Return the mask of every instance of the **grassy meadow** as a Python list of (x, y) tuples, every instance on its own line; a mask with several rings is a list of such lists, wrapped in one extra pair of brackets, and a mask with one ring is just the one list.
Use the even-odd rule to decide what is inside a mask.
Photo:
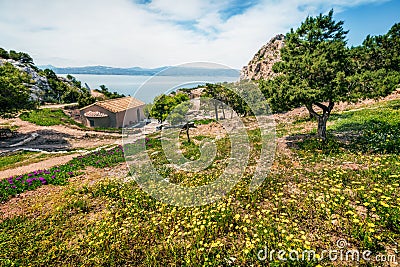
[[(121, 177), (104, 175), (104, 168), (122, 168), (122, 149), (116, 148), (115, 154), (105, 151), (76, 159), (58, 170), (66, 175), (61, 176), (66, 183), (40, 184), (33, 188), (26, 187), (20, 192), (7, 192), (1, 210), (16, 207), (15, 196), (24, 191), (31, 193), (21, 200), (23, 212), (14, 216), (2, 214), (0, 225), (0, 266), (355, 266), (391, 266), (389, 262), (378, 261), (376, 255), (396, 255), (400, 241), (400, 100), (392, 100), (332, 115), (328, 128), (329, 140), (324, 147), (319, 140), (312, 137), (316, 130), (308, 130), (310, 125), (317, 126), (307, 118), (298, 118), (295, 122), (277, 124), (278, 143), (274, 163), (262, 186), (252, 193), (247, 190), (260, 152), (261, 137), (258, 129), (247, 130), (251, 143), (250, 160), (244, 176), (231, 192), (218, 202), (200, 207), (174, 207), (158, 201), (147, 195), (134, 181)], [(194, 186), (206, 184), (221, 175), (230, 152), (229, 137), (223, 137), (215, 141), (218, 150), (213, 164), (201, 172), (188, 174), (171, 167), (162, 151), (158, 133), (146, 138), (146, 151), (161, 173), (172, 182), (185, 186)], [(337, 249), (337, 240), (345, 240), (348, 249), (369, 250), (371, 261), (331, 261), (320, 254), (322, 250)], [(318, 253), (313, 260), (281, 261), (275, 253), (273, 259), (260, 259), (259, 252), (266, 247), (270, 250), (299, 251), (314, 250)], [(194, 143), (182, 142), (183, 153), (187, 158), (198, 159), (199, 151), (195, 144), (209, 135), (193, 135)], [(36, 197), (33, 190), (41, 189), (42, 197)], [(134, 158), (136, 148), (132, 147), (129, 155)], [(245, 118), (246, 124), (252, 122), (252, 118)], [(46, 188), (58, 189), (45, 192)]]

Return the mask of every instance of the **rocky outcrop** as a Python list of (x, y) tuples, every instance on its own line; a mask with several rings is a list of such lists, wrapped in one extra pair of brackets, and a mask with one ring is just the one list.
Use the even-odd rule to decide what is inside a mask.
[(37, 100), (38, 100), (43, 93), (43, 92), (47, 90), (51, 90), (47, 78), (40, 75), (39, 74), (37, 68), (34, 67), (29, 64), (22, 63), (18, 61), (16, 61), (12, 59), (6, 59), (0, 58), (0, 66), (6, 63), (10, 63), (11, 64), (16, 68), (26, 73), (31, 76), (33, 82), (32, 84), (28, 84), (26, 85), (30, 87), (32, 93), (31, 94), (32, 99)]
[(253, 58), (248, 64), (248, 65), (243, 67), (241, 72), (240, 79), (243, 80), (251, 80), (268, 79), (277, 75), (277, 74), (272, 71), (272, 66), (277, 62), (281, 60), (280, 53), (281, 49), (284, 45), (285, 36), (283, 34), (279, 34), (274, 37), (265, 45), (259, 50)]

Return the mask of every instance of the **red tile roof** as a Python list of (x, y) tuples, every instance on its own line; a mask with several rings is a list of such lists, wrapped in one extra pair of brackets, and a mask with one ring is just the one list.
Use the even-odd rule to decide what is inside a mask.
[(83, 108), (80, 110), (83, 110), (91, 106), (96, 105), (101, 107), (114, 113), (116, 113), (127, 110), (133, 108), (139, 107), (145, 105), (145, 103), (135, 98), (129, 96), (127, 97), (120, 98), (108, 100), (96, 102), (93, 104)]

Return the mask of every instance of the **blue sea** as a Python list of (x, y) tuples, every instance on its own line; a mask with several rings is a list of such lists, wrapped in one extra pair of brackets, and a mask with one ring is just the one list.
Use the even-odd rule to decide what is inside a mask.
[[(100, 87), (100, 85), (104, 85), (109, 88), (111, 92), (115, 91), (121, 94), (133, 96), (147, 103), (152, 102), (155, 97), (161, 94), (170, 92), (179, 88), (188, 88), (207, 83), (230, 82), (238, 81), (239, 77), (198, 76), (138, 76), (116, 75), (99, 75), (77, 74), (70, 74), (82, 82), (82, 87), (86, 82), (92, 90)], [(67, 75), (59, 75), (64, 77)]]

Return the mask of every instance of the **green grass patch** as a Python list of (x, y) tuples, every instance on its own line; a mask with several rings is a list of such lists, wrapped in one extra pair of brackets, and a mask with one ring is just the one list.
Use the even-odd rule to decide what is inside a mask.
[(85, 129), (93, 130), (98, 132), (113, 133), (123, 133), (122, 128), (107, 128), (101, 127), (97, 127), (92, 129), (91, 128), (87, 128)]
[(341, 149), (345, 149), (345, 145), (339, 141), (332, 135), (328, 135), (327, 140), (328, 141), (322, 142), (322, 140), (318, 138), (307, 138), (304, 140), (298, 143), (298, 147), (302, 150), (310, 152), (314, 152), (321, 153), (326, 155), (337, 154), (341, 152)]
[(22, 120), (30, 122), (40, 126), (50, 126), (68, 124), (76, 125), (81, 127), (85, 127), (81, 124), (76, 122), (71, 118), (64, 113), (61, 109), (37, 109), (39, 110), (34, 110), (27, 112), (22, 113), (20, 116)]
[(217, 121), (214, 119), (203, 119), (195, 121), (195, 125), (204, 125), (209, 124)]
[(7, 123), (3, 124), (0, 124), (0, 129), (11, 129), (9, 130), (14, 131), (18, 129), (20, 127), (16, 125), (11, 125)]
[(23, 151), (19, 151), (17, 152), (3, 156), (0, 157), (0, 170), (2, 170), (6, 169), (11, 166), (22, 161), (32, 158), (32, 156), (35, 156), (39, 153), (37, 152)]
[(333, 115), (331, 119), (334, 123), (329, 129), (333, 132), (349, 134), (353, 136), (351, 142), (352, 149), (365, 152), (382, 153), (400, 153), (400, 112), (399, 108), (400, 104), (400, 100), (388, 101), (384, 104), (376, 105), (363, 109), (354, 111), (350, 111), (339, 114)]

